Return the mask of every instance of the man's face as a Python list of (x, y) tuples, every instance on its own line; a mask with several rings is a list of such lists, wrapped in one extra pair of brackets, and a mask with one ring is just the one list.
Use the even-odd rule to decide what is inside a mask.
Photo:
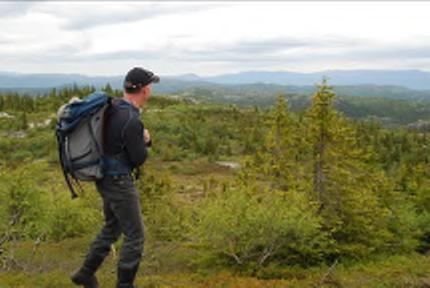
[(148, 101), (151, 95), (152, 89), (151, 84), (149, 84), (145, 86), (143, 90), (144, 90), (145, 103), (147, 101)]
[(150, 97), (151, 93), (151, 84), (148, 84), (141, 89), (139, 97), (139, 106), (140, 106), (147, 102)]

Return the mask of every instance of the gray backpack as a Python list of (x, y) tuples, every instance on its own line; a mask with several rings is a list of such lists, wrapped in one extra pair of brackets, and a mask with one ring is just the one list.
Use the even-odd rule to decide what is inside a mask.
[(94, 181), (103, 178), (104, 157), (103, 156), (103, 128), (105, 120), (104, 117), (106, 109), (111, 105), (111, 98), (106, 93), (100, 92), (94, 92), (82, 100), (78, 98), (74, 98), (68, 103), (64, 105), (59, 109), (56, 130), (57, 141), (60, 161), (64, 176), (73, 198), (77, 197), (72, 181), (80, 188), (79, 181)]

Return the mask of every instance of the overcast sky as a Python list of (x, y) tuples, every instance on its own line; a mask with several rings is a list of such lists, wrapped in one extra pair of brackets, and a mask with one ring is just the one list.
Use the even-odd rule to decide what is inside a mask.
[(0, 71), (9, 71), (43, 73), (78, 73), (90, 75), (122, 75), (132, 66), (146, 67), (162, 75), (172, 75), (194, 73), (201, 75), (210, 75), (252, 70), (283, 70), (307, 72), (334, 69), (418, 69), (430, 71), (430, 2), (270, 2), (161, 2), (60, 2), (0, 2)]

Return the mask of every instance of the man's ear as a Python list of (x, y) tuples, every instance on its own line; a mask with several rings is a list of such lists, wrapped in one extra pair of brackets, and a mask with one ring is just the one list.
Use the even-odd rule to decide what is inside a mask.
[(147, 85), (143, 87), (143, 91), (145, 99), (148, 99), (150, 95), (151, 92), (150, 85)]

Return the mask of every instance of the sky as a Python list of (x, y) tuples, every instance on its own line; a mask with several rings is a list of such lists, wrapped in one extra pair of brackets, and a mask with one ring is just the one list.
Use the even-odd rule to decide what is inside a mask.
[(0, 2), (0, 71), (11, 71), (23, 73), (76, 73), (88, 75), (121, 75), (134, 66), (145, 67), (161, 75), (197, 74), (205, 76), (253, 70), (309, 72), (339, 69), (418, 69), (430, 72), (430, 2), (262, 2), (213, 2), (137, 2), (102, 2), (31, 1), (27, 2)]

